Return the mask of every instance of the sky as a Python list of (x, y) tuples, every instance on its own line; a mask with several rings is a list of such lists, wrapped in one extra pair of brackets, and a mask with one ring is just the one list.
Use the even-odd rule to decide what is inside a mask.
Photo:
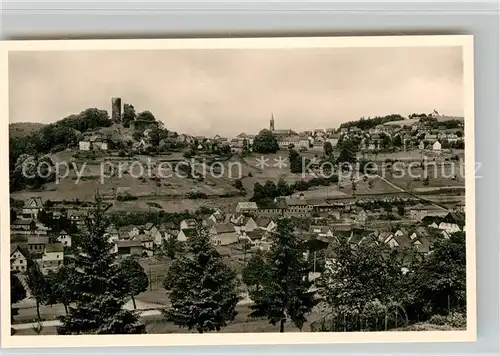
[(461, 47), (437, 47), (419, 48), (398, 47), (392, 48), (322, 48), (300, 49), (186, 49), (115, 51), (39, 51), (13, 52), (9, 53), (9, 102), (10, 122), (32, 122), (51, 123), (90, 107), (111, 110), (111, 96), (121, 97), (123, 102), (133, 104), (137, 111), (149, 110), (171, 130), (187, 134), (212, 136), (216, 134), (232, 137), (241, 132), (256, 133), (263, 128), (268, 128), (270, 117), (274, 113), (276, 129), (312, 130), (318, 128), (336, 128), (343, 122), (366, 117), (396, 113), (406, 116), (415, 112), (429, 113), (435, 110), (444, 115), (463, 116), (463, 75)]

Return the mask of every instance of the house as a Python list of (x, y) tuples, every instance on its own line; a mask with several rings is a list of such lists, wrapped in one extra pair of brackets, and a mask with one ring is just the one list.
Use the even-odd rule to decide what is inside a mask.
[(108, 238), (109, 241), (115, 241), (119, 240), (119, 236), (120, 236), (118, 231), (115, 227), (114, 225), (110, 225), (106, 230), (104, 235)]
[(141, 241), (135, 240), (118, 240), (120, 241), (116, 241), (117, 251), (120, 256), (125, 257), (135, 255), (141, 256), (143, 247)]
[(432, 146), (433, 151), (441, 151), (442, 146), (440, 142), (439, 141), (435, 141)]
[(355, 208), (352, 214), (353, 220), (358, 224), (365, 224), (367, 220), (368, 216), (367, 212), (362, 208), (358, 207), (356, 208)]
[(43, 210), (43, 202), (41, 198), (42, 197), (32, 197), (26, 201), (22, 209), (22, 214), (25, 218), (29, 218), (36, 219), (41, 210)]
[(10, 257), (11, 271), (15, 271), (26, 272), (27, 270), (28, 252), (23, 248), (16, 244), (11, 244), (10, 247)]
[(136, 240), (140, 241), (143, 248), (142, 249), (142, 254), (146, 254), (149, 258), (153, 256), (154, 244), (154, 237), (150, 235), (142, 234), (141, 234), (133, 238)]
[(333, 233), (330, 227), (326, 226), (311, 225), (309, 231), (309, 233), (314, 235), (318, 237), (333, 237)]
[(229, 245), (238, 242), (239, 238), (235, 228), (230, 222), (225, 224), (219, 224), (215, 226), (211, 229), (212, 241), (216, 246), (223, 245)]
[(238, 213), (253, 213), (257, 212), (258, 208), (257, 204), (254, 202), (238, 202), (238, 203), (235, 210), (237, 214)]
[(197, 229), (195, 228), (186, 228), (180, 230), (177, 236), (177, 240), (182, 242), (187, 241), (187, 240), (189, 237), (193, 237), (197, 235)]
[(259, 218), (256, 220), (256, 224), (258, 228), (258, 229), (263, 230), (269, 232), (273, 232), (277, 225), (273, 220), (266, 218)]
[(464, 215), (460, 213), (450, 212), (443, 218), (438, 226), (439, 229), (444, 231), (449, 234), (452, 234), (459, 231), (463, 231), (464, 230), (465, 222), (465, 217)]
[(258, 226), (256, 222), (253, 217), (249, 216), (250, 217), (244, 217), (242, 224), (240, 226), (240, 230), (243, 231), (249, 232), (258, 229)]
[(287, 206), (287, 210), (285, 211), (285, 215), (290, 216), (302, 217), (306, 217), (309, 216), (312, 210), (313, 206), (308, 203), (303, 197), (299, 197), (301, 198), (292, 198), (285, 201), (285, 202)]
[(79, 150), (82, 151), (90, 151), (91, 147), (91, 143), (88, 141), (79, 141)]
[(41, 254), (43, 251), (45, 247), (49, 242), (49, 240), (48, 236), (29, 235), (28, 238), (28, 251), (31, 253), (37, 254)]
[(44, 248), (41, 260), (42, 264), (42, 271), (44, 272), (57, 270), (59, 267), (63, 265), (64, 257), (64, 246), (60, 243), (55, 243), (53, 244), (46, 244)]
[(430, 253), (431, 249), (431, 243), (429, 238), (425, 237), (419, 237), (412, 240), (413, 242), (413, 247), (420, 253), (425, 254)]
[(11, 223), (11, 230), (15, 230), (16, 232), (14, 233), (23, 234), (28, 234), (32, 231), (36, 231), (36, 224), (35, 220), (29, 219), (16, 219), (15, 221)]
[(132, 239), (136, 236), (140, 234), (140, 231), (136, 226), (132, 225), (127, 225), (129, 226), (124, 226), (119, 228), (118, 232), (120, 240), (121, 239), (126, 239), (124, 240)]
[(419, 150), (424, 150), (425, 148), (425, 144), (423, 140), (421, 141), (420, 142), (418, 146)]
[(279, 136), (278, 139), (278, 143), (279, 147), (287, 149), (290, 145), (292, 145), (297, 148), (299, 146), (300, 140), (300, 136), (296, 135), (298, 136)]
[(57, 237), (57, 241), (58, 241), (65, 247), (71, 247), (71, 237), (66, 231), (62, 230), (58, 235)]
[(194, 228), (198, 226), (198, 224), (195, 219), (184, 219), (186, 220), (182, 220), (180, 224), (180, 230), (190, 229)]
[(88, 210), (70, 209), (67, 212), (67, 218), (77, 226), (81, 226), (85, 224), (86, 219), (88, 215)]
[(274, 202), (260, 202), (256, 205), (258, 206), (257, 214), (262, 217), (271, 217), (280, 216), (284, 214), (287, 210), (288, 208), (287, 203), (283, 200), (281, 199)]
[(239, 226), (243, 225), (244, 222), (246, 217), (242, 214), (232, 214), (229, 219), (229, 222), (233, 223), (235, 225)]

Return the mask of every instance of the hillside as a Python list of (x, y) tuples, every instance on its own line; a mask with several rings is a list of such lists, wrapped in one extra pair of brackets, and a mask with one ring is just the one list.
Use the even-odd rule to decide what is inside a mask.
[(9, 131), (10, 137), (19, 137), (26, 136), (32, 133), (41, 129), (45, 125), (41, 123), (29, 122), (25, 122), (21, 123), (15, 123), (9, 124)]

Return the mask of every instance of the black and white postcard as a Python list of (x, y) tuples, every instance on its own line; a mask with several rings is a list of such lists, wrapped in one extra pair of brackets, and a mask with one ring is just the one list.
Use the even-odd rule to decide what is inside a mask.
[(473, 36), (389, 36), (385, 37), (337, 37), (128, 40), (12, 41), (2, 43), (1, 92), (1, 267), (2, 339), (4, 347), (61, 346), (205, 345), (388, 342), (474, 341), (476, 337), (474, 146)]

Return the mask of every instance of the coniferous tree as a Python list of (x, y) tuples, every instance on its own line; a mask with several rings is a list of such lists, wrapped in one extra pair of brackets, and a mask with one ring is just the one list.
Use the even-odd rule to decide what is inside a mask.
[(25, 298), (26, 298), (26, 291), (20, 280), (16, 273), (12, 272), (10, 274), (10, 279), (11, 291), (10, 295), (11, 311), (11, 321), (17, 313), (17, 309), (12, 308), (12, 304), (13, 304), (17, 303)]
[(182, 327), (186, 327), (190, 330), (196, 330), (200, 333), (214, 330), (219, 331), (226, 326), (228, 321), (233, 320), (237, 313), (235, 309), (238, 301), (237, 282), (235, 274), (229, 267), (225, 265), (220, 255), (212, 245), (206, 230), (200, 228), (195, 236), (191, 237), (187, 240), (187, 249), (185, 254), (174, 262), (168, 271), (164, 285), (169, 295), (171, 302), (171, 307), (163, 312), (167, 319)]
[(279, 221), (276, 230), (271, 239), (272, 245), (267, 257), (266, 267), (268, 271), (267, 278), (263, 278), (261, 288), (252, 291), (250, 295), (254, 302), (252, 316), (266, 316), (273, 325), (280, 324), (280, 332), (284, 332), (284, 324), (288, 319), (301, 330), (306, 320), (306, 314), (310, 312), (316, 303), (314, 292), (310, 291), (312, 284), (308, 278), (308, 264), (304, 257), (305, 246), (298, 236), (294, 234), (294, 225), (291, 219), (286, 218)]
[(137, 315), (131, 311), (122, 308), (130, 294), (127, 283), (123, 280), (120, 267), (116, 260), (116, 255), (112, 251), (112, 245), (104, 236), (107, 223), (104, 213), (104, 207), (101, 198), (97, 196), (86, 222), (86, 227), (82, 232), (74, 259), (75, 269), (72, 279), (73, 290), (75, 294), (75, 306), (70, 306), (68, 315), (59, 317), (63, 325), (58, 328), (58, 334), (135, 334), (144, 332), (144, 326), (139, 324)]
[(149, 283), (148, 277), (143, 268), (135, 257), (131, 256), (131, 257), (125, 259), (121, 262), (120, 266), (122, 270), (123, 278), (128, 285), (127, 289), (129, 290), (133, 304), (135, 310), (136, 306), (135, 296), (142, 292), (146, 291)]
[(49, 294), (48, 284), (45, 277), (36, 261), (30, 261), (30, 266), (28, 269), (27, 277), (26, 281), (32, 295), (36, 302), (36, 307), (38, 320), (41, 320), (40, 312), (39, 308), (41, 304), (44, 304), (48, 300)]

